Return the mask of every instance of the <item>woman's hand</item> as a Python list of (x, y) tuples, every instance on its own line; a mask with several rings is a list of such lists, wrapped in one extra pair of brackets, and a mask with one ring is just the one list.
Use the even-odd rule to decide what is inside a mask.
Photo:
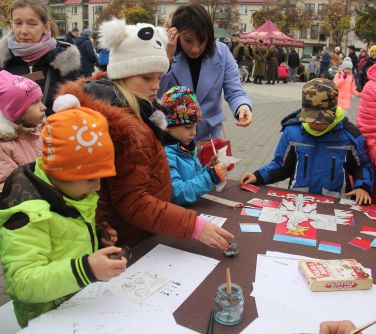
[(172, 61), (174, 54), (175, 56), (178, 41), (179, 35), (177, 28), (173, 27), (167, 30), (169, 31), (167, 33), (168, 37), (167, 50), (166, 50), (168, 58), (169, 58), (170, 62)]
[(248, 105), (241, 105), (238, 110), (239, 111), (238, 115), (239, 119), (240, 120), (236, 122), (236, 125), (241, 127), (245, 127), (249, 126), (252, 122), (252, 113)]

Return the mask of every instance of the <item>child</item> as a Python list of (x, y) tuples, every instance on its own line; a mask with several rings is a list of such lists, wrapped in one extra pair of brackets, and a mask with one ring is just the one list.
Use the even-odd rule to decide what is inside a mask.
[(165, 117), (156, 100), (156, 95), (159, 88), (160, 77), (168, 71), (170, 64), (161, 39), (155, 27), (149, 24), (126, 25), (122, 20), (113, 19), (100, 25), (101, 47), (110, 48), (110, 56), (106, 74), (102, 71), (92, 78), (68, 83), (60, 89), (64, 93), (71, 93), (79, 98), (82, 105), (92, 108), (104, 115), (108, 121), (115, 148), (116, 177), (103, 179), (97, 214), (98, 221), (106, 221), (117, 230), (120, 244), (134, 245), (154, 233), (184, 239), (192, 238), (223, 250), (229, 247), (227, 239), (232, 239), (233, 235), (224, 229), (198, 216), (196, 212), (170, 203), (172, 193), (170, 173), (165, 151), (163, 146), (164, 130), (167, 125)]
[(118, 260), (109, 260), (108, 255), (120, 252), (121, 248), (112, 246), (98, 250), (98, 241), (96, 236), (95, 215), (98, 197), (96, 192), (100, 187), (100, 178), (115, 176), (114, 157), (114, 149), (109, 135), (107, 122), (103, 116), (89, 108), (76, 107), (54, 114), (47, 118), (42, 134), (43, 146), (43, 156), (35, 161), (18, 168), (7, 178), (3, 191), (0, 195), (0, 246), (1, 262), (3, 266), (7, 293), (12, 297), (16, 316), (20, 326), (25, 327), (31, 319), (54, 308), (83, 287), (95, 281), (106, 281), (123, 272), (126, 264), (125, 258)]
[[(370, 194), (372, 187), (372, 180), (373, 174), (371, 164), (368, 157), (364, 151), (364, 138), (358, 129), (344, 117), (344, 111), (337, 106), (338, 91), (333, 82), (327, 79), (314, 79), (304, 85), (302, 93), (302, 109), (286, 118), (283, 124), (283, 133), (275, 153), (274, 160), (254, 173), (245, 173), (241, 178), (241, 184), (254, 183), (261, 185), (274, 183), (290, 177), (290, 185), (293, 189), (331, 196), (340, 197), (344, 195), (355, 196), (356, 204), (365, 204), (370, 203)], [(349, 174), (353, 179), (353, 188), (349, 181)]]
[(278, 70), (278, 84), (281, 79), (284, 82), (282, 83), (287, 83), (288, 81), (289, 74), (289, 70), (287, 65), (286, 62), (283, 62), (279, 65)]
[(188, 88), (184, 86), (175, 86), (170, 89), (163, 95), (161, 104), (165, 107), (166, 118), (168, 126), (166, 130), (167, 134), (165, 138), (165, 149), (170, 169), (172, 188), (173, 193), (172, 198), (173, 203), (181, 205), (197, 202), (197, 198), (207, 193), (213, 189), (215, 185), (225, 180), (227, 173), (227, 168), (225, 164), (215, 164), (214, 158), (210, 166), (202, 167), (196, 153), (196, 149), (193, 140), (196, 134), (196, 129), (201, 117), (201, 112), (195, 94)]
[(309, 73), (309, 79), (311, 80), (316, 78), (318, 73), (318, 64), (316, 56), (312, 56), (310, 63), (308, 65), (307, 70)]
[[(356, 123), (365, 138), (365, 148), (368, 155), (372, 163), (374, 171), (376, 170), (376, 64), (368, 69), (368, 81), (363, 89), (359, 107), (356, 117)], [(374, 186), (372, 197), (372, 202), (376, 205), (376, 194), (375, 181)]]
[(4, 70), (0, 72), (0, 192), (3, 187), (4, 181), (12, 171), (18, 167), (35, 160), (41, 153), (40, 130), (40, 125), (45, 115), (46, 108), (41, 101), (42, 92), (38, 84), (28, 79), (11, 74)]
[(353, 65), (352, 61), (349, 57), (345, 57), (343, 61), (340, 69), (335, 75), (333, 80), (337, 87), (339, 92), (338, 99), (338, 106), (347, 111), (350, 107), (351, 101), (351, 93), (355, 96), (360, 96), (361, 94), (356, 90), (355, 81), (352, 73)]

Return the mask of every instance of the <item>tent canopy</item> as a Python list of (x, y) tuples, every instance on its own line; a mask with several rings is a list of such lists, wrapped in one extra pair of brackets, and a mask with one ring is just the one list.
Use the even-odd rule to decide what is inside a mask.
[(264, 43), (277, 45), (280, 46), (287, 46), (302, 47), (304, 46), (304, 42), (300, 40), (296, 40), (288, 36), (280, 31), (275, 25), (272, 21), (268, 20), (265, 23), (254, 31), (249, 33), (244, 33), (240, 35), (240, 37), (248, 40), (252, 44), (258, 44), (259, 40), (263, 40)]

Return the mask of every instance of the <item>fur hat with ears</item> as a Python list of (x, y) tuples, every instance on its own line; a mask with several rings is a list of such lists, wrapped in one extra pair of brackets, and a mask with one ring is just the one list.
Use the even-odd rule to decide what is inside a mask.
[(99, 29), (100, 39), (99, 37), (100, 47), (110, 49), (109, 63), (107, 67), (107, 75), (109, 79), (121, 79), (137, 75), (157, 72), (163, 74), (167, 72), (169, 67), (169, 61), (165, 49), (158, 31), (154, 26), (150, 24), (140, 23), (136, 25), (126, 25), (123, 20), (114, 19), (102, 24)]

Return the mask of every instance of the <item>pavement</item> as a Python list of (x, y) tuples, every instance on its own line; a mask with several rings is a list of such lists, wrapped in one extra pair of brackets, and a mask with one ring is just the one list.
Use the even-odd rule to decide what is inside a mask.
[[(253, 104), (253, 122), (249, 127), (245, 128), (237, 127), (226, 103), (224, 103), (225, 109), (225, 113), (228, 119), (224, 124), (225, 138), (231, 141), (232, 152), (233, 156), (242, 159), (229, 174), (229, 178), (238, 180), (245, 171), (254, 171), (264, 164), (268, 162), (273, 158), (274, 152), (280, 137), (280, 120), (293, 111), (301, 107), (301, 91), (304, 83), (291, 83), (285, 84), (281, 83), (273, 85), (256, 85), (252, 83), (247, 83), (242, 86), (249, 95)], [(9, 296), (4, 293), (4, 286), (3, 271), (0, 265), (0, 306), (10, 300)], [(354, 97), (348, 115), (351, 121), (355, 122), (355, 114), (358, 107), (359, 99)], [(282, 188), (287, 188), (287, 181), (283, 181), (273, 185)]]

